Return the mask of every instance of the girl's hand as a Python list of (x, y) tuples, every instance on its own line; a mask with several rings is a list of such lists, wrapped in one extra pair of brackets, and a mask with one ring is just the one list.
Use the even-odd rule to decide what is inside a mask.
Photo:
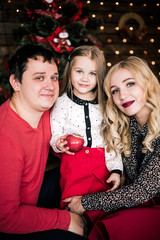
[(116, 189), (120, 186), (120, 174), (114, 173), (112, 173), (109, 178), (108, 178), (106, 182), (108, 183), (112, 183), (113, 185), (113, 187), (109, 190), (106, 192), (112, 191)]
[(69, 154), (74, 155), (74, 153), (69, 151), (69, 147), (66, 147), (67, 141), (65, 140), (68, 134), (67, 134), (63, 136), (62, 136), (56, 141), (56, 145), (57, 149), (61, 151), (62, 152), (68, 153)]
[(63, 200), (63, 201), (68, 203), (68, 207), (71, 212), (76, 213), (80, 215), (82, 215), (85, 211), (85, 210), (82, 205), (81, 202), (81, 200), (82, 196), (76, 196), (68, 198), (67, 198)]

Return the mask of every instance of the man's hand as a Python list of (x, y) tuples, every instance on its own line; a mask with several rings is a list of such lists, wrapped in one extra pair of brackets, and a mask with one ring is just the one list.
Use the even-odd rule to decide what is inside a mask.
[(82, 215), (85, 211), (85, 210), (82, 205), (81, 202), (81, 200), (82, 196), (75, 196), (73, 197), (64, 199), (63, 201), (66, 202), (68, 202), (68, 207), (71, 212), (76, 213)]
[(84, 235), (84, 222), (81, 216), (78, 215), (74, 213), (70, 212), (71, 219), (70, 224), (68, 230), (69, 231), (79, 235), (82, 236)]

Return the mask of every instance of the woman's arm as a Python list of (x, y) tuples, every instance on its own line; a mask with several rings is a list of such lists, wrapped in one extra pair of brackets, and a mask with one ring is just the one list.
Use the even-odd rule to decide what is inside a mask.
[(111, 192), (106, 192), (90, 194), (87, 195), (82, 198), (82, 205), (85, 210), (89, 210), (102, 209), (105, 211), (109, 211), (119, 209), (123, 207), (133, 207), (141, 203), (143, 203), (147, 201), (156, 196), (160, 191), (160, 185), (159, 181), (160, 177), (160, 152), (159, 150), (159, 155), (155, 154), (153, 154), (151, 159), (148, 162), (148, 163), (143, 169), (133, 183), (129, 185)]
[(152, 158), (148, 162), (146, 166), (142, 169), (139, 175), (135, 181), (131, 184), (122, 188), (115, 190), (112, 192), (102, 192), (90, 194), (82, 197), (82, 199), (76, 197), (72, 198), (72, 200), (69, 205), (70, 210), (77, 213), (81, 213), (87, 210), (96, 210), (101, 209), (107, 212), (107, 211), (116, 210), (125, 207), (129, 208), (145, 202), (151, 199), (157, 195), (160, 191), (160, 156), (160, 147), (158, 150), (158, 154), (152, 154)]

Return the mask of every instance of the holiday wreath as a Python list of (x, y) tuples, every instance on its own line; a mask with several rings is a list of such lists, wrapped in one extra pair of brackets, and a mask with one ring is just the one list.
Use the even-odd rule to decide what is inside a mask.
[[(122, 16), (119, 21), (118, 26), (122, 37), (124, 38), (124, 37), (129, 41), (140, 42), (143, 38), (145, 35), (147, 31), (145, 23), (143, 19), (139, 14), (130, 12), (123, 15)], [(134, 28), (130, 28), (134, 24), (137, 26)]]

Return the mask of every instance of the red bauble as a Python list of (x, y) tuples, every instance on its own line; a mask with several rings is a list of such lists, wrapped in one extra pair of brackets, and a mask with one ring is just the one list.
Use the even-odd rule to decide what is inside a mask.
[(69, 147), (69, 151), (73, 152), (77, 152), (81, 150), (83, 146), (84, 142), (84, 140), (81, 135), (77, 134), (76, 134), (72, 133), (74, 134), (70, 134), (66, 137), (65, 141), (66, 139), (67, 143), (66, 146)]

